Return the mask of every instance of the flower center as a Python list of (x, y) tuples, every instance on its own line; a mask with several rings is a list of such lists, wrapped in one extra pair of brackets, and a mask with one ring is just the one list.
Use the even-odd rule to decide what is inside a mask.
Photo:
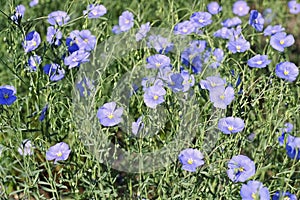
[(110, 119), (111, 119), (115, 116), (113, 114), (109, 114), (108, 117)]
[(91, 12), (94, 16), (97, 15), (97, 11), (95, 10), (91, 11)]
[(184, 34), (185, 33), (188, 31), (185, 27), (183, 30)]
[(155, 65), (156, 67), (160, 67), (161, 65), (161, 63), (156, 63)]
[(202, 23), (205, 21), (203, 19), (199, 19), (199, 22)]
[(156, 100), (158, 99), (158, 95), (154, 95), (153, 99)]
[(37, 45), (36, 41), (33, 41), (33, 46), (36, 46)]
[(284, 70), (284, 75), (288, 75), (290, 73), (286, 70)]
[(228, 129), (230, 131), (234, 130), (233, 129), (233, 126), (229, 126)]
[(236, 47), (237, 51), (240, 51), (241, 50), (241, 46), (237, 45)]
[(77, 58), (73, 58), (72, 60), (73, 62), (77, 62)]
[(63, 156), (62, 155), (61, 151), (60, 153), (59, 151), (56, 155), (59, 157)]
[(258, 61), (257, 62), (258, 65), (262, 64), (262, 61), (260, 60)]
[(251, 197), (254, 199), (258, 196), (254, 193), (252, 193)]
[(223, 96), (222, 94), (220, 97), (221, 100), (224, 100), (225, 98), (224, 94)]
[(284, 44), (284, 40), (280, 40), (280, 44), (283, 45)]
[(7, 99), (9, 98), (9, 95), (8, 94), (4, 94), (4, 98)]
[(188, 159), (188, 162), (187, 160), (188, 164), (192, 165), (190, 164), (193, 164), (193, 159), (189, 158), (191, 159)]
[(239, 169), (239, 172), (243, 172), (244, 170), (243, 166), (242, 168), (241, 166)]
[(288, 197), (284, 197), (284, 199), (282, 200), (290, 200), (290, 198)]
[[(211, 86), (214, 87), (216, 86), (216, 83), (215, 82), (211, 82)], [(221, 98), (221, 97), (220, 96), (220, 98)]]
[(130, 22), (127, 18), (125, 21), (125, 24), (128, 24)]
[(87, 38), (83, 40), (85, 41), (83, 42), (88, 43), (88, 39)]

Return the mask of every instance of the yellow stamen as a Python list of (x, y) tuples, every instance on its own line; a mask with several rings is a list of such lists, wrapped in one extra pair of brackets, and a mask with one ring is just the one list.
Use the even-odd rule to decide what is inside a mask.
[(129, 20), (125, 20), (125, 24), (128, 24), (130, 21)]
[(239, 170), (241, 172), (245, 171), (244, 170), (244, 168), (240, 167)]
[(288, 75), (290, 73), (288, 71), (284, 70), (284, 75)]
[(259, 65), (262, 64), (262, 63), (261, 59), (260, 61), (257, 61), (258, 66)]
[(203, 19), (199, 19), (199, 22), (202, 23), (205, 21)]
[(158, 96), (156, 95), (154, 95), (153, 99), (156, 100), (158, 99)]
[(110, 119), (111, 119), (115, 116), (113, 114), (109, 114), (108, 117)]
[(183, 31), (185, 34), (188, 30), (184, 28)]
[(7, 99), (9, 98), (9, 95), (8, 94), (4, 94), (4, 98)]
[(59, 151), (56, 155), (59, 157), (63, 156), (62, 155), (61, 151), (60, 153)]
[(283, 45), (284, 44), (284, 40), (280, 40), (280, 44)]
[(256, 194), (254, 193), (253, 192), (251, 196), (254, 200), (256, 198)]
[(221, 94), (220, 99), (224, 100), (226, 98), (224, 97), (226, 96), (222, 95)]
[(85, 41), (83, 42), (88, 43), (88, 39), (87, 38), (83, 40)]
[(155, 65), (156, 67), (160, 67), (161, 65), (161, 63), (156, 63)]
[(241, 46), (237, 45), (236, 47), (237, 51), (240, 51), (241, 50)]
[(36, 46), (37, 44), (34, 40), (33, 42), (33, 46)]
[(188, 164), (192, 165), (190, 164), (193, 164), (193, 159), (189, 158), (191, 159), (188, 159), (188, 162), (187, 160)]
[(229, 126), (228, 129), (230, 131), (234, 130), (233, 129), (233, 126)]
[(212, 82), (211, 81), (211, 86), (214, 87), (216, 86), (216, 83)]
[(290, 198), (288, 197), (284, 197), (284, 199), (282, 200), (290, 200)]

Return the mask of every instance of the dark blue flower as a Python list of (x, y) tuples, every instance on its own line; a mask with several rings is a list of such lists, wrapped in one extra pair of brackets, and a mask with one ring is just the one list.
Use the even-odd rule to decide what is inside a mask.
[(12, 105), (16, 100), (17, 99), (16, 94), (16, 90), (13, 86), (5, 85), (4, 86), (0, 86), (0, 105)]
[(203, 158), (204, 158), (203, 154), (198, 150), (197, 149), (187, 148), (189, 149), (182, 150), (179, 155), (178, 158), (179, 160), (182, 164), (182, 169), (183, 169), (190, 172), (195, 172), (197, 168), (198, 167), (204, 164)]
[(51, 63), (53, 64), (46, 64), (43, 68), (44, 73), (48, 75), (49, 76), (51, 81), (58, 81), (62, 79), (63, 77), (64, 79), (65, 71), (64, 69), (60, 67), (61, 66), (55, 63)]
[(17, 6), (16, 6), (14, 15), (11, 16), (11, 20), (15, 22), (13, 23), (19, 24), (22, 18), (24, 17), (25, 11), (26, 10), (24, 5), (19, 5)]
[(24, 49), (26, 53), (34, 50), (40, 45), (41, 41), (41, 39), (39, 33), (35, 31), (31, 31), (33, 32), (28, 33), (25, 38), (24, 42), (22, 44)]
[(292, 194), (291, 193), (286, 191), (286, 192), (279, 191), (275, 191), (277, 192), (273, 195), (272, 200), (282, 200), (280, 199), (285, 200), (297, 200), (297, 199), (296, 195)]
[(234, 182), (244, 182), (251, 177), (254, 176), (256, 170), (255, 169), (255, 164), (251, 159), (246, 156), (242, 155), (238, 155), (238, 156), (231, 157), (233, 158), (228, 162), (228, 167), (227, 174), (231, 181), (232, 180)]
[(39, 118), (39, 121), (43, 121), (45, 119), (48, 108), (48, 104), (46, 104), (46, 106), (42, 109), (41, 114)]
[(262, 31), (263, 30), (264, 20), (263, 16), (256, 10), (251, 10), (249, 20), (249, 24), (253, 27), (258, 31)]
[(300, 151), (299, 153), (300, 145), (300, 137), (297, 137), (291, 136), (287, 138), (289, 139), (288, 140), (286, 146), (286, 152), (289, 158), (290, 157), (291, 159), (295, 159), (300, 160)]

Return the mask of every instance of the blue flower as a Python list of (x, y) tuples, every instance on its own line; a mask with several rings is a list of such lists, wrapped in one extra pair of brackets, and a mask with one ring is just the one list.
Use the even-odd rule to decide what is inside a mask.
[(114, 25), (112, 29), (112, 31), (114, 34), (118, 34), (122, 33), (122, 32), (119, 25)]
[(291, 14), (296, 14), (300, 13), (300, 3), (296, 3), (298, 2), (296, 0), (292, 0), (288, 2), (288, 4), (289, 10)]
[(289, 139), (288, 140), (286, 146), (286, 152), (289, 158), (290, 157), (291, 159), (295, 159), (300, 160), (300, 150), (299, 152), (300, 146), (300, 137), (297, 137), (291, 136), (287, 138)]
[(39, 0), (32, 0), (29, 4), (30, 7), (32, 7), (36, 6), (39, 2)]
[(103, 126), (114, 126), (118, 124), (123, 121), (122, 120), (123, 109), (122, 107), (116, 108), (116, 102), (108, 102), (110, 103), (105, 103), (103, 106), (98, 109), (97, 116), (100, 122)]
[(156, 106), (164, 102), (164, 96), (166, 93), (165, 89), (161, 86), (157, 85), (153, 85), (153, 86), (148, 87), (144, 94), (144, 101), (147, 107), (154, 108), (156, 108)]
[(18, 24), (20, 23), (22, 18), (24, 17), (25, 11), (26, 10), (24, 5), (19, 5), (17, 6), (16, 6), (14, 15), (11, 16), (11, 20), (15, 23)]
[(225, 134), (229, 134), (241, 132), (244, 128), (245, 124), (244, 125), (244, 120), (240, 119), (242, 118), (234, 117), (225, 117), (227, 118), (223, 118), (219, 119), (218, 125), (218, 129), (221, 131)]
[(135, 136), (136, 135), (143, 129), (144, 125), (144, 123), (142, 121), (143, 116), (142, 116), (138, 118), (136, 122), (132, 122), (132, 132)]
[(165, 53), (165, 54), (172, 50), (173, 50), (174, 44), (170, 42), (168, 38), (163, 37), (160, 35), (151, 35), (150, 37), (149, 35), (148, 41), (147, 43), (148, 47), (153, 48), (159, 53)]
[(231, 157), (233, 158), (228, 162), (228, 167), (227, 174), (231, 181), (232, 180), (234, 182), (244, 182), (255, 174), (255, 164), (251, 159), (246, 156), (242, 155), (238, 155), (238, 156)]
[(54, 26), (55, 25), (61, 26), (67, 23), (70, 19), (70, 18), (66, 12), (62, 11), (53, 11), (55, 12), (51, 12), (48, 16), (48, 22), (52, 25)]
[(40, 45), (41, 41), (41, 39), (39, 33), (35, 31), (31, 31), (33, 32), (28, 33), (25, 38), (24, 42), (22, 44), (25, 51), (27, 53), (36, 49)]
[(194, 76), (189, 74), (190, 73), (186, 70), (182, 70), (181, 73), (181, 75), (183, 79), (183, 84), (182, 82), (183, 87), (182, 91), (185, 92), (187, 92), (190, 88), (190, 87), (194, 86), (195, 80)]
[(0, 105), (12, 105), (16, 100), (17, 99), (16, 94), (16, 90), (13, 86), (5, 85), (4, 86), (0, 86)]
[(255, 56), (248, 60), (247, 63), (250, 67), (257, 68), (264, 68), (269, 64), (271, 63), (271, 60), (268, 60), (268, 56), (266, 55), (261, 55), (259, 54)]
[(53, 44), (53, 43), (57, 46), (59, 46), (61, 43), (60, 39), (61, 40), (62, 38), (62, 33), (61, 31), (57, 29), (52, 26), (51, 26), (47, 28), (47, 38), (46, 36), (47, 41), (49, 44)]
[(65, 56), (64, 63), (67, 67), (68, 66), (69, 69), (76, 67), (77, 67), (81, 66), (79, 65), (83, 63), (89, 62), (89, 60), (88, 58), (90, 54), (89, 52), (85, 52), (84, 50), (80, 50), (73, 52), (70, 56), (66, 57)]
[(286, 191), (286, 192), (279, 191), (275, 191), (277, 192), (273, 195), (272, 200), (281, 200), (279, 199), (288, 200), (297, 200), (297, 199), (296, 195), (292, 194), (291, 193)]
[(176, 93), (177, 92), (182, 91), (183, 87), (183, 82), (184, 80), (180, 73), (175, 73), (170, 76), (170, 81), (168, 83), (168, 87), (172, 89), (172, 91)]
[(263, 16), (256, 10), (251, 10), (249, 20), (249, 24), (253, 27), (258, 31), (262, 31), (263, 30), (264, 20)]
[(141, 25), (140, 29), (139, 30), (136, 34), (135, 37), (136, 35), (136, 41), (140, 41), (142, 39), (146, 37), (146, 35), (150, 30), (150, 22), (148, 22), (146, 23)]
[(250, 49), (250, 43), (246, 40), (242, 38), (238, 38), (237, 40), (233, 40), (229, 41), (228, 45), (228, 49), (233, 53), (237, 53), (238, 51), (238, 53), (248, 51), (246, 50)]
[(211, 68), (218, 68), (220, 65), (223, 59), (224, 55), (224, 53), (222, 49), (218, 48), (216, 48), (213, 52), (213, 53), (212, 57), (214, 62), (211, 64), (210, 65)]
[(226, 27), (222, 27), (222, 28), (214, 32), (213, 36), (219, 38), (225, 39), (229, 39), (231, 36), (231, 30)]
[(202, 80), (200, 81), (200, 85), (202, 89), (206, 89), (210, 91), (213, 90), (218, 87), (224, 88), (226, 83), (226, 80), (218, 76), (210, 76), (205, 79), (207, 80)]
[(299, 73), (298, 67), (293, 63), (291, 62), (285, 61), (287, 62), (282, 62), (276, 65), (276, 67), (275, 72), (278, 77), (288, 81), (291, 82), (295, 81)]
[(49, 76), (51, 81), (58, 81), (62, 79), (63, 77), (64, 79), (65, 71), (64, 69), (60, 67), (61, 66), (55, 63), (51, 63), (53, 64), (46, 64), (43, 68), (44, 73), (48, 75)]
[(129, 30), (133, 27), (134, 23), (134, 17), (132, 13), (128, 11), (124, 11), (119, 18), (119, 26), (121, 31), (124, 32)]
[(150, 56), (146, 59), (147, 63), (146, 68), (153, 69), (163, 68), (168, 67), (170, 66), (170, 62), (171, 62), (169, 57), (166, 56), (161, 54), (156, 54), (152, 56)]
[(79, 47), (79, 48), (84, 50), (87, 51), (91, 51), (95, 48), (96, 40), (97, 42), (96, 36), (92, 35), (90, 31), (88, 30), (82, 30), (82, 32), (81, 30), (75, 38), (76, 42), (76, 43)]
[(190, 21), (193, 22), (195, 27), (198, 28), (202, 28), (212, 23), (211, 17), (213, 16), (210, 13), (206, 12), (195, 12), (195, 14), (194, 12), (190, 18)]
[(228, 28), (236, 26), (241, 24), (242, 22), (240, 18), (238, 17), (232, 17), (234, 18), (229, 18), (224, 20), (221, 24), (223, 27), (227, 27)]
[(36, 55), (32, 56), (30, 56), (28, 60), (28, 64), (31, 70), (32, 71), (36, 71), (38, 66), (41, 64), (41, 60), (42, 61), (40, 56)]
[(293, 35), (288, 35), (284, 32), (280, 32), (271, 36), (270, 41), (270, 45), (275, 49), (281, 52), (285, 51), (284, 50), (284, 48), (288, 47), (294, 44), (295, 41)]
[(42, 109), (41, 114), (39, 118), (39, 122), (40, 120), (41, 122), (45, 119), (48, 108), (48, 104), (46, 104), (46, 106)]
[(250, 9), (250, 8), (245, 1), (241, 0), (237, 1), (233, 4), (233, 6), (232, 10), (234, 14), (239, 16), (243, 16), (247, 15)]
[(60, 142), (55, 145), (50, 147), (46, 153), (46, 159), (49, 160), (54, 160), (54, 164), (58, 163), (56, 162), (58, 161), (67, 160), (71, 151), (69, 148), (69, 145), (63, 142)]
[(195, 27), (193, 22), (187, 20), (185, 21), (184, 21), (175, 25), (174, 29), (174, 33), (175, 35), (179, 34), (182, 35), (186, 35), (191, 33), (195, 31)]
[(198, 150), (197, 149), (187, 148), (189, 149), (182, 150), (179, 155), (178, 158), (182, 165), (182, 169), (191, 172), (195, 172), (197, 167), (198, 167), (204, 164), (203, 158), (204, 158), (203, 154)]
[(207, 5), (207, 9), (210, 14), (215, 15), (222, 11), (222, 6), (221, 6), (216, 2), (211, 2)]
[(29, 155), (33, 155), (34, 151), (33, 151), (35, 147), (32, 145), (30, 140), (28, 139), (26, 139), (22, 141), (21, 145), (18, 149), (19, 154), (22, 155), (26, 156)]
[(282, 32), (286, 29), (284, 28), (280, 25), (276, 25), (272, 26), (270, 25), (266, 27), (264, 31), (264, 36), (271, 36), (277, 33)]
[(217, 87), (211, 90), (210, 91), (209, 95), (210, 97), (210, 101), (214, 103), (214, 107), (224, 109), (226, 109), (226, 106), (230, 104), (233, 101), (234, 97), (234, 89), (230, 86), (228, 86), (225, 90), (225, 87)]
[(248, 181), (248, 183), (247, 184), (243, 184), (240, 191), (240, 194), (242, 198), (242, 200), (269, 200), (270, 198), (270, 196), (269, 191), (267, 187), (264, 187), (262, 183), (258, 181)]
[(95, 19), (100, 17), (107, 13), (107, 9), (102, 5), (96, 4), (91, 4), (87, 6), (87, 10), (85, 10), (83, 11), (83, 15), (88, 15), (86, 16), (90, 19)]

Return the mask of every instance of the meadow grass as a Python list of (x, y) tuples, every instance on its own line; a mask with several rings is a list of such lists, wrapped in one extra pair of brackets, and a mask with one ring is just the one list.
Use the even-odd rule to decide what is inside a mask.
[[(296, 42), (283, 53), (276, 52), (270, 45), (268, 38), (248, 25), (249, 15), (242, 17), (243, 36), (251, 43), (251, 49), (242, 54), (233, 54), (228, 51), (224, 40), (213, 38), (212, 33), (221, 27), (220, 22), (225, 19), (234, 16), (231, 10), (233, 1), (219, 1), (224, 10), (218, 15), (213, 17), (213, 23), (206, 27), (203, 35), (192, 35), (192, 39), (206, 40), (213, 48), (222, 48), (225, 53), (224, 59), (217, 72), (235, 87), (235, 100), (224, 111), (226, 116), (234, 116), (242, 118), (245, 123), (245, 129), (238, 134), (226, 135), (219, 132), (216, 143), (210, 151), (204, 153), (205, 164), (194, 173), (182, 170), (180, 161), (175, 160), (163, 168), (143, 173), (131, 173), (117, 170), (105, 162), (100, 162), (95, 153), (88, 150), (82, 140), (82, 130), (78, 128), (78, 116), (74, 112), (74, 97), (72, 92), (76, 83), (76, 76), (80, 73), (79, 68), (67, 69), (65, 78), (57, 82), (51, 82), (48, 77), (42, 70), (43, 65), (50, 62), (62, 63), (61, 58), (66, 50), (65, 44), (60, 48), (54, 48), (47, 43), (46, 38), (48, 24), (47, 17), (50, 12), (58, 10), (66, 11), (71, 17), (70, 22), (61, 29), (65, 38), (73, 30), (89, 29), (97, 38), (98, 45), (114, 35), (111, 31), (123, 11), (128, 10), (134, 14), (134, 27), (138, 28), (142, 24), (148, 22), (154, 27), (172, 30), (177, 23), (188, 19), (194, 12), (205, 11), (209, 1), (191, 1), (158, 0), (138, 1), (123, 0), (109, 1), (76, 1), (40, 0), (39, 4), (31, 9), (28, 5), (29, 1), (0, 0), (1, 9), (0, 20), (0, 85), (13, 85), (17, 90), (17, 101), (11, 106), (0, 106), (0, 143), (2, 147), (0, 158), (0, 195), (2, 199), (169, 199), (209, 199), (241, 199), (240, 194), (241, 183), (233, 183), (226, 174), (228, 161), (234, 156), (241, 154), (246, 155), (254, 161), (256, 166), (256, 174), (250, 179), (260, 181), (269, 189), (271, 196), (278, 190), (291, 192), (300, 198), (300, 174), (299, 161), (291, 159), (286, 155), (285, 148), (278, 145), (279, 128), (284, 127), (284, 123), (289, 122), (294, 125), (293, 136), (300, 136), (298, 132), (300, 81), (289, 83), (275, 76), (275, 65), (285, 59), (300, 66), (300, 40), (299, 36), (300, 16), (289, 13), (286, 1), (247, 1), (250, 7), (261, 12), (270, 7), (275, 15), (271, 25), (281, 24), (289, 34), (293, 34)], [(97, 92), (93, 106), (97, 109), (105, 103), (109, 102), (123, 75), (142, 65), (148, 56), (155, 54), (154, 50), (135, 49), (126, 51), (127, 55), (119, 56), (100, 73), (96, 73), (97, 79)], [(101, 131), (109, 140), (130, 152), (139, 152), (162, 148), (178, 136), (180, 118), (177, 113), (181, 111), (177, 103), (166, 112), (168, 123), (159, 135), (142, 140), (132, 139), (129, 134), (116, 127), (109, 128), (103, 127)], [(204, 78), (204, 73), (196, 75), (194, 90), (199, 113), (193, 113), (199, 122), (196, 129), (192, 130), (196, 137), (189, 140), (185, 146), (204, 151), (203, 147), (207, 133), (211, 128), (211, 116), (213, 108), (208, 92), (198, 86), (199, 81)], [(42, 42), (36, 52), (43, 57), (43, 63), (34, 74), (26, 68), (29, 55), (23, 51), (22, 42), (25, 35), (33, 29), (41, 34)], [(71, 153), (68, 159), (56, 165), (51, 161), (46, 160), (45, 155), (49, 147), (62, 141), (70, 145)], [(146, 115), (152, 111), (143, 104), (142, 90), (129, 101), (130, 113), (135, 119), (142, 114)], [(82, 12), (90, 2), (102, 4), (107, 8), (107, 14), (95, 20), (82, 17)], [(267, 68), (257, 69), (248, 67), (247, 60), (259, 53), (268, 55), (272, 62)], [(25, 4), (26, 10), (21, 26), (14, 24), (9, 18), (13, 13), (15, 6)], [(24, 139), (30, 139), (35, 147), (34, 154), (30, 156), (22, 156), (16, 151)], [(47, 103), (49, 106), (45, 120), (40, 123), (39, 118), (42, 109)], [(174, 54), (171, 59), (173, 64), (178, 68), (181, 64), (179, 55)], [(167, 99), (170, 104), (175, 100), (169, 91)], [(248, 138), (253, 132), (255, 135), (253, 140)], [(235, 86), (240, 76), (241, 85)], [(88, 63), (79, 67), (88, 67)]]

